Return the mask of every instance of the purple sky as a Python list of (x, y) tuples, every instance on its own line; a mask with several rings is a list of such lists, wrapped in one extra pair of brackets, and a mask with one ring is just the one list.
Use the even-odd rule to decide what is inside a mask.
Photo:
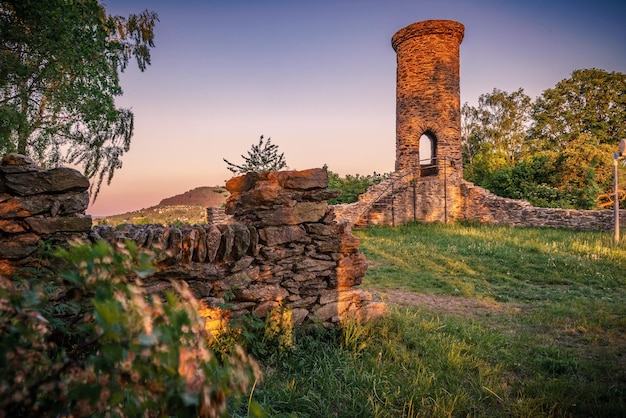
[(395, 156), (395, 56), (390, 39), (396, 31), (414, 22), (430, 19), (453, 19), (465, 25), (465, 37), (461, 46), (461, 103), (476, 104), (479, 96), (496, 88), (511, 92), (521, 87), (533, 99), (577, 69), (590, 68), (626, 72), (626, 1), (478, 0), (309, 0), (238, 0), (204, 1), (106, 0), (108, 13), (126, 15), (148, 9), (159, 14), (151, 65), (143, 74), (131, 67), (122, 77), (123, 94), (117, 105), (132, 108), (135, 115), (135, 132), (130, 150), (123, 158), (123, 168), (116, 172), (111, 185), (103, 187), (96, 203), (87, 211), (94, 216), (116, 214), (156, 205), (161, 199), (201, 186), (221, 185), (232, 176), (222, 159), (238, 162), (260, 135), (269, 136), (284, 154), (290, 169), (305, 169), (325, 165), (342, 175), (393, 171)]

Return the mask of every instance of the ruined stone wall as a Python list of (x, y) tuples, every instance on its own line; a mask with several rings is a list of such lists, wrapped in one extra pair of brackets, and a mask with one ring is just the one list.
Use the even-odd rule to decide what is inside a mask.
[[(221, 224), (189, 225), (180, 227), (157, 225), (91, 226), (91, 218), (85, 215), (89, 197), (87, 179), (75, 170), (64, 168), (44, 171), (25, 156), (9, 155), (0, 164), (0, 274), (7, 275), (26, 273), (28, 268), (37, 269), (46, 261), (39, 250), (43, 245), (56, 247), (76, 238), (93, 241), (103, 240), (113, 244), (132, 239), (139, 247), (154, 250), (158, 272), (143, 282), (149, 292), (162, 292), (171, 286), (170, 280), (186, 281), (199, 299), (216, 309), (216, 320), (251, 313), (263, 316), (270, 309), (281, 305), (291, 308), (293, 322), (298, 323), (306, 320), (328, 324), (335, 323), (350, 314), (364, 318), (378, 315), (384, 311), (384, 305), (371, 302), (371, 294), (357, 288), (367, 268), (364, 256), (358, 251), (359, 241), (351, 232), (349, 226), (337, 223), (326, 199), (336, 196), (336, 192), (325, 190), (329, 180), (325, 169), (268, 173), (253, 173), (232, 179), (226, 184), (231, 194), (227, 204), (227, 213), (233, 217)], [(230, 305), (226, 312), (220, 311), (226, 302)]]
[(453, 177), (462, 178), (460, 95), (460, 47), (464, 34), (464, 26), (457, 22), (446, 20), (429, 20), (412, 24), (398, 31), (392, 38), (392, 46), (397, 54), (396, 121), (396, 171), (417, 171), (419, 164), (419, 145), (421, 134), (430, 133), (436, 138), (436, 148), (435, 153), (438, 160), (446, 160), (453, 169), (448, 174)]
[[(565, 228), (577, 230), (585, 230), (608, 231), (612, 230), (614, 226), (614, 210), (580, 210), (553, 208), (540, 208), (532, 206), (529, 202), (522, 200), (510, 199), (497, 196), (487, 190), (464, 180), (461, 185), (461, 219), (486, 223), (515, 226)], [(626, 221), (626, 210), (620, 210), (620, 224), (624, 225)]]
[(77, 171), (69, 168), (59, 168), (44, 170), (27, 157), (16, 154), (10, 154), (0, 161), (0, 274), (7, 275), (19, 273), (22, 269), (48, 267), (47, 262), (41, 255), (46, 249), (66, 244), (71, 239), (76, 237), (85, 239), (91, 228), (92, 222), (91, 217), (84, 214), (89, 202), (89, 181)]

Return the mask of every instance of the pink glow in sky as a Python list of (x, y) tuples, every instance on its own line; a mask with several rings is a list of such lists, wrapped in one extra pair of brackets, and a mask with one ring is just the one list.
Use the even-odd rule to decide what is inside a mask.
[(395, 85), (396, 57), (390, 41), (396, 31), (414, 22), (430, 19), (453, 19), (465, 25), (465, 37), (461, 45), (461, 103), (476, 104), (479, 96), (496, 88), (511, 92), (521, 87), (533, 99), (577, 69), (590, 68), (626, 72), (626, 1), (562, 1), (540, 0), (513, 1), (463, 0), (310, 0), (240, 0), (202, 1), (106, 0), (108, 13), (126, 15), (149, 9), (159, 14), (151, 65), (143, 74), (131, 67), (122, 77), (123, 94), (117, 105), (133, 109), (135, 116), (135, 132), (129, 152), (123, 158), (123, 168), (117, 171), (110, 186), (103, 186), (97, 201), (87, 211), (93, 215), (111, 215), (156, 205), (161, 199), (201, 186), (221, 185), (232, 176), (221, 158), (236, 162), (260, 136), (270, 137), (285, 155), (290, 170), (327, 166), (341, 175), (393, 171), (395, 156)]

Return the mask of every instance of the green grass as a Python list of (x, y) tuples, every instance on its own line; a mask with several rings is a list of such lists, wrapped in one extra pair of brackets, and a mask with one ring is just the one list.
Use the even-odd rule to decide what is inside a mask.
[[(459, 416), (514, 417), (613, 417), (626, 416), (626, 245), (613, 246), (612, 234), (470, 225), (414, 224), (396, 228), (371, 228), (354, 232), (361, 238), (361, 249), (371, 263), (362, 287), (372, 290), (398, 289), (436, 295), (442, 307), (391, 307), (389, 316), (366, 324), (347, 323), (341, 331), (321, 330), (298, 333), (294, 350), (260, 357), (266, 376), (252, 396), (273, 417), (455, 417)], [(463, 311), (446, 311), (445, 301), (476, 300), (502, 309), (467, 308)]]

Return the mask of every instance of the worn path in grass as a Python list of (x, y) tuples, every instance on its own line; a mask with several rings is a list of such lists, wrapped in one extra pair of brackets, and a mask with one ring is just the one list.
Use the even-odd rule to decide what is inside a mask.
[(415, 307), (422, 308), (441, 313), (446, 313), (463, 316), (472, 316), (491, 313), (517, 313), (523, 310), (521, 305), (469, 298), (458, 296), (446, 296), (422, 293), (405, 290), (391, 290), (367, 289), (372, 295), (374, 299), (384, 302), (390, 305), (397, 305), (405, 307)]

